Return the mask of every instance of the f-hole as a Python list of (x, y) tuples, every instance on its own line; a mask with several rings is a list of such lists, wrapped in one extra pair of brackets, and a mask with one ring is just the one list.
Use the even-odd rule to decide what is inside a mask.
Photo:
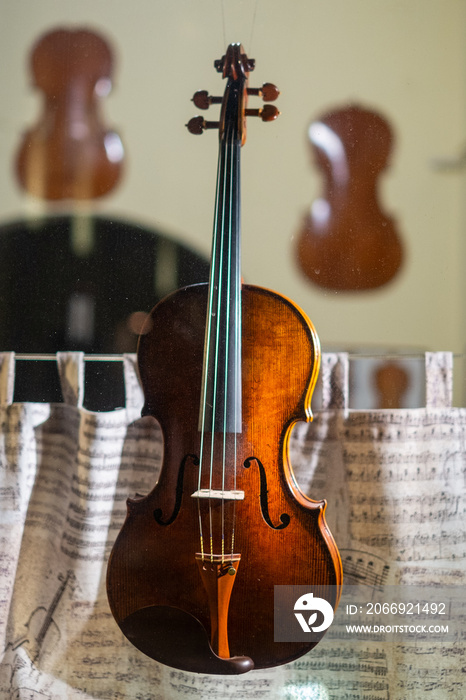
[(158, 508), (153, 511), (153, 515), (156, 522), (160, 525), (167, 526), (174, 522), (179, 512), (181, 505), (183, 490), (183, 483), (185, 467), (188, 460), (192, 460), (194, 466), (199, 466), (199, 458), (192, 454), (187, 454), (183, 459), (180, 465), (176, 487), (174, 508), (172, 514), (168, 520), (162, 520), (162, 509)]
[(259, 469), (260, 481), (260, 505), (263, 518), (270, 527), (275, 530), (283, 529), (289, 525), (290, 521), (290, 517), (287, 513), (283, 513), (279, 516), (280, 524), (278, 525), (274, 525), (271, 520), (268, 507), (268, 500), (267, 495), (268, 491), (267, 486), (267, 479), (264, 467), (260, 461), (256, 457), (251, 457), (246, 459), (243, 466), (246, 468), (250, 467), (252, 462), (256, 463)]

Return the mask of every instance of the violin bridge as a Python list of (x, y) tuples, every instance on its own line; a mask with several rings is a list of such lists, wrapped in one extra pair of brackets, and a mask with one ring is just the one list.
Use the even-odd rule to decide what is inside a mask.
[(229, 490), (207, 489), (199, 489), (190, 496), (193, 498), (215, 499), (230, 500), (244, 500), (244, 491), (240, 490)]

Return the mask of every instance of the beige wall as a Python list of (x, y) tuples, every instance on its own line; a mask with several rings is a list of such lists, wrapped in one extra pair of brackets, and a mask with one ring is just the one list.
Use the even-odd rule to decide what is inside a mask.
[[(464, 171), (437, 171), (431, 162), (440, 157), (456, 158), (466, 141), (466, 0), (265, 0), (236, 2), (224, 2), (224, 23), (219, 0), (0, 0), (0, 95), (0, 221), (10, 220), (41, 209), (40, 204), (24, 197), (13, 181), (10, 165), (22, 131), (33, 122), (40, 109), (40, 99), (30, 91), (25, 59), (35, 38), (57, 25), (89, 25), (108, 35), (119, 53), (114, 90), (104, 107), (107, 118), (122, 133), (128, 154), (127, 175), (120, 189), (97, 206), (98, 211), (111, 213), (162, 228), (207, 254), (210, 248), (217, 142), (214, 132), (197, 138), (188, 134), (183, 124), (196, 112), (189, 98), (200, 87), (221, 95), (223, 83), (211, 66), (230, 41), (242, 41), (249, 55), (257, 59), (252, 85), (272, 80), (281, 88), (279, 121), (270, 125), (249, 119), (248, 141), (243, 153), (243, 267), (245, 280), (273, 288), (295, 299), (313, 319), (325, 347), (332, 345), (464, 350), (464, 283), (466, 212)], [(345, 105), (349, 100), (384, 112), (397, 132), (391, 167), (381, 187), (385, 208), (396, 217), (408, 251), (403, 273), (389, 286), (374, 293), (346, 294), (325, 293), (305, 282), (295, 268), (293, 240), (301, 215), (320, 192), (320, 179), (310, 160), (305, 131), (310, 119), (330, 107)]]

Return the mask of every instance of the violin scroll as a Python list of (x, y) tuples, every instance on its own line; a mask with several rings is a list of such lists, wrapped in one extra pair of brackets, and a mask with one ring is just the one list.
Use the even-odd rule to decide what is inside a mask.
[(231, 44), (222, 58), (214, 62), (214, 67), (229, 81), (223, 97), (209, 95), (208, 90), (200, 90), (195, 93), (192, 100), (199, 109), (206, 110), (213, 104), (222, 104), (220, 121), (207, 121), (199, 116), (192, 118), (186, 125), (190, 133), (198, 135), (203, 133), (205, 129), (211, 129), (218, 128), (221, 136), (230, 123), (231, 126), (234, 120), (238, 120), (238, 135), (243, 146), (246, 139), (246, 117), (260, 117), (263, 122), (274, 121), (280, 113), (277, 107), (267, 104), (261, 108), (246, 108), (248, 96), (260, 96), (263, 101), (268, 103), (277, 99), (280, 93), (277, 87), (271, 83), (264, 83), (261, 88), (252, 88), (248, 87), (249, 72), (255, 69), (255, 59), (249, 59), (240, 44)]
[(214, 66), (217, 71), (223, 74), (223, 78), (231, 77), (235, 80), (239, 79), (240, 74), (247, 75), (255, 69), (255, 59), (249, 59), (241, 44), (230, 44), (228, 47), (226, 52), (222, 58), (214, 61)]

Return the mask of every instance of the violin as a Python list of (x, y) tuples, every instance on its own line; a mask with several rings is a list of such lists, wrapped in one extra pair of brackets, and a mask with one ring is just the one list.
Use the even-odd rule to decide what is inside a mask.
[(112, 84), (113, 56), (107, 42), (96, 33), (83, 29), (56, 29), (41, 37), (33, 48), (30, 59), (34, 85), (42, 91), (44, 98), (43, 110), (36, 125), (25, 133), (17, 155), (16, 172), (19, 183), (30, 194), (49, 200), (85, 200), (99, 198), (114, 189), (121, 177), (124, 152), (119, 135), (103, 123), (99, 109), (101, 99), (109, 94)]
[(227, 81), (223, 99), (197, 93), (193, 101), (202, 108), (221, 101), (220, 121), (211, 123), (197, 116), (187, 126), (194, 134), (213, 127), (219, 129), (219, 149), (210, 282), (187, 287), (173, 293), (154, 306), (138, 343), (138, 364), (145, 397), (142, 414), (157, 417), (164, 436), (164, 457), (159, 480), (150, 494), (129, 499), (126, 520), (115, 542), (108, 565), (107, 588), (111, 610), (121, 630), (137, 648), (155, 660), (182, 670), (215, 674), (236, 674), (286, 663), (306, 653), (317, 641), (274, 641), (274, 586), (316, 586), (328, 607), (337, 607), (343, 575), (339, 553), (324, 518), (326, 502), (310, 500), (297, 485), (289, 459), (289, 440), (294, 423), (312, 419), (310, 403), (320, 364), (319, 340), (311, 321), (292, 301), (268, 289), (242, 284), (240, 265), (240, 153), (246, 138), (246, 118), (253, 115), (270, 122), (279, 115), (275, 105), (247, 108), (250, 94), (274, 99), (279, 91), (268, 83), (261, 89), (248, 88), (248, 78), (255, 65), (239, 44), (232, 44), (215, 66)]
[(297, 262), (306, 277), (315, 284), (326, 289), (352, 291), (378, 288), (388, 283), (399, 272), (403, 257), (403, 249), (395, 221), (383, 211), (378, 195), (378, 179), (387, 165), (393, 139), (390, 125), (380, 114), (356, 106), (330, 111), (311, 123), (308, 134), (317, 165), (324, 177), (324, 194), (313, 202), (310, 213), (304, 216), (297, 244)]

